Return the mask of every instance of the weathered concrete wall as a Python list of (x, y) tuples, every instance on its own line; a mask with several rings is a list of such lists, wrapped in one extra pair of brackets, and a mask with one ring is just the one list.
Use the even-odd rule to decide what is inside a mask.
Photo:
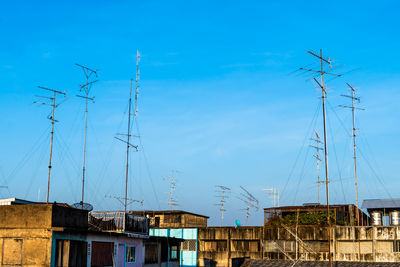
[[(338, 261), (353, 261), (376, 262), (400, 262), (400, 227), (389, 226), (385, 227), (377, 227), (363, 226), (359, 227), (349, 226), (333, 226), (331, 229), (331, 251), (333, 260)], [(264, 259), (295, 259), (324, 261), (328, 259), (328, 233), (326, 227), (298, 226), (298, 228), (294, 227), (264, 227), (263, 255)], [(295, 233), (302, 241), (296, 241)]]
[(3, 228), (51, 228), (52, 210), (52, 205), (50, 204), (48, 205), (14, 205), (0, 206), (0, 229)]
[(208, 227), (206, 228), (199, 228), (198, 238), (199, 242), (197, 264), (199, 266), (232, 266), (232, 261), (236, 259), (242, 259), (247, 258), (258, 259), (262, 259), (262, 249), (263, 227)]
[(0, 228), (41, 228), (62, 227), (78, 229), (87, 229), (88, 219), (87, 211), (80, 210), (57, 205), (55, 204), (42, 204), (40, 205), (8, 205), (0, 206)]
[(24, 266), (50, 266), (51, 254), (51, 244), (52, 236), (51, 232), (45, 229), (20, 229), (16, 228), (12, 229), (8, 228), (9, 229), (0, 229), (0, 260), (1, 266), (5, 265)]

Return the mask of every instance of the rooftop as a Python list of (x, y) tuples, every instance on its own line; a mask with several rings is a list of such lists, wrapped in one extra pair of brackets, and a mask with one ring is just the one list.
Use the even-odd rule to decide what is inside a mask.
[(366, 209), (387, 209), (400, 208), (400, 199), (396, 199), (390, 198), (392, 199), (372, 199), (364, 200), (361, 208)]
[[(287, 210), (286, 211), (296, 210), (300, 210), (319, 209), (326, 209), (327, 207), (327, 205), (316, 203), (304, 203), (303, 205), (293, 206), (283, 206), (267, 208), (264, 208), (264, 211)], [(333, 204), (328, 206), (333, 209), (335, 208), (338, 208), (350, 206), (356, 206), (353, 204)]]
[(159, 211), (151, 210), (143, 210), (139, 211), (128, 211), (131, 213), (145, 216), (146, 215), (152, 215), (177, 214), (188, 214), (196, 216), (203, 217), (208, 219), (209, 217), (207, 216), (194, 213), (181, 210), (157, 210)]
[(13, 205), (30, 204), (40, 204), (39, 202), (35, 202), (21, 199), (15, 198), (9, 198), (5, 199), (0, 199), (0, 205)]

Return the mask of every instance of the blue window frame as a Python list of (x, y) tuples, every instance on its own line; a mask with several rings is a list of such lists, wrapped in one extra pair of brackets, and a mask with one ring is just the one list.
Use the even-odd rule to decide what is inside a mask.
[(136, 260), (136, 247), (134, 246), (126, 246), (126, 262), (130, 263), (134, 263)]

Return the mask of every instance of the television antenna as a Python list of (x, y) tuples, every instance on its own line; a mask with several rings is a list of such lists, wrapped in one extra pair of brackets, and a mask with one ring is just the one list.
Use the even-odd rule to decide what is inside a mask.
[[(351, 99), (351, 106), (340, 105), (340, 107), (347, 108), (351, 109), (352, 113), (352, 129), (353, 149), (354, 169), (355, 182), (356, 194), (356, 200), (357, 210), (359, 206), (358, 193), (357, 170), (357, 166), (356, 147), (356, 130), (359, 130), (355, 128), (355, 110), (364, 110), (366, 109), (355, 107), (355, 102), (356, 100), (359, 104), (360, 102), (360, 98), (355, 96), (356, 89), (350, 85), (351, 84), (346, 83), (351, 93), (350, 95), (340, 95)], [(359, 214), (357, 211), (357, 221), (359, 221)]]
[(55, 111), (58, 106), (62, 104), (65, 100), (60, 102), (61, 103), (56, 104), (56, 97), (57, 95), (61, 95), (66, 96), (66, 92), (64, 91), (60, 91), (49, 88), (38, 86), (38, 88), (48, 91), (52, 92), (52, 96), (48, 97), (49, 96), (44, 96), (36, 95), (36, 97), (47, 99), (48, 102), (44, 102), (34, 101), (34, 103), (44, 105), (51, 106), (52, 110), (51, 115), (48, 116), (48, 118), (51, 122), (52, 126), (51, 130), (50, 151), (48, 170), (48, 177), (47, 196), (46, 201), (47, 205), (49, 203), (50, 181), (51, 176), (52, 160), (53, 141), (54, 131), (54, 126), (55, 122), (59, 122), (55, 119)]
[[(130, 198), (127, 198), (128, 203), (127, 204), (128, 206), (133, 203), (139, 203), (142, 208), (144, 204), (144, 200), (138, 200)], [(116, 199), (124, 206), (125, 205), (124, 200), (125, 202), (125, 198), (121, 197), (111, 196), (106, 195), (105, 198)]]
[(93, 97), (89, 97), (89, 94), (92, 87), (94, 83), (98, 82), (98, 80), (94, 80), (93, 77), (97, 78), (98, 77), (97, 72), (99, 70), (94, 70), (85, 66), (78, 64), (74, 64), (79, 67), (83, 70), (83, 71), (86, 78), (86, 83), (79, 86), (80, 88), (80, 92), (84, 92), (84, 95), (76, 95), (77, 97), (85, 99), (85, 117), (84, 140), (83, 157), (82, 180), (82, 195), (81, 202), (82, 208), (83, 210), (84, 200), (85, 179), (86, 169), (86, 149), (87, 129), (88, 107), (88, 103), (90, 100), (93, 104), (95, 102)]
[[(351, 106), (340, 105), (342, 106), (340, 107), (351, 109), (352, 113), (352, 130), (353, 148), (354, 170), (355, 185), (356, 193), (356, 199), (357, 213), (356, 211), (357, 226), (360, 226), (359, 202), (358, 195), (357, 167), (356, 146), (356, 136), (355, 119), (355, 110), (364, 110), (366, 109), (355, 107), (355, 102), (356, 100), (359, 104), (360, 102), (360, 98), (355, 96), (356, 89), (353, 87), (348, 83), (346, 83), (351, 93), (350, 95), (342, 95), (343, 97), (350, 98), (351, 100)], [(358, 252), (360, 258), (361, 251), (360, 244), (360, 240), (358, 237)]]
[(169, 199), (168, 197), (167, 203), (170, 207), (171, 210), (176, 206), (180, 205), (178, 201), (174, 196), (176, 190), (177, 180), (175, 176), (177, 173), (181, 173), (180, 172), (176, 170), (172, 170), (171, 172), (171, 176), (164, 179), (168, 181), (170, 185), (170, 189), (168, 193), (169, 195)]
[[(116, 139), (120, 141), (121, 141), (127, 145), (126, 154), (126, 167), (125, 184), (125, 188), (124, 207), (125, 214), (127, 211), (128, 200), (132, 200), (128, 198), (128, 187), (129, 165), (129, 151), (131, 146), (135, 149), (137, 153), (138, 149), (138, 145), (134, 145), (130, 143), (130, 137), (138, 137), (140, 136), (132, 135), (131, 132), (131, 118), (132, 114), (131, 110), (132, 106), (132, 95), (133, 79), (131, 79), (130, 88), (128, 115), (128, 121), (127, 134), (116, 134), (118, 135), (122, 135), (127, 137), (127, 138), (126, 142), (124, 139), (117, 137), (113, 137)], [(139, 51), (137, 51), (136, 70), (136, 83), (135, 104), (135, 110), (137, 106), (137, 104), (138, 84), (139, 80), (139, 67), (140, 55)], [(136, 111), (135, 113), (135, 118), (136, 116)]]
[(342, 76), (341, 74), (337, 74), (325, 71), (324, 66), (326, 63), (330, 69), (332, 66), (332, 62), (330, 58), (324, 57), (322, 53), (322, 49), (320, 49), (319, 54), (309, 51), (306, 52), (318, 59), (320, 64), (320, 69), (301, 68), (299, 69), (308, 72), (318, 73), (320, 77), (320, 82), (314, 76), (313, 79), (318, 86), (321, 90), (322, 95), (323, 117), (324, 141), (325, 165), (325, 177), (326, 193), (327, 211), (328, 233), (328, 266), (331, 267), (331, 261), (330, 232), (331, 225), (330, 221), (329, 194), (329, 190), (328, 186), (329, 182), (328, 173), (328, 163), (327, 140), (326, 121), (326, 117), (325, 98), (327, 97), (326, 88), (324, 84), (324, 76), (327, 75), (338, 77)]
[(275, 188), (266, 188), (268, 189), (263, 189), (265, 192), (265, 194), (272, 197), (272, 206), (275, 208), (280, 206), (279, 200), (280, 200), (279, 190), (278, 190)]
[(314, 129), (314, 138), (309, 139), (314, 143), (312, 145), (308, 145), (311, 147), (315, 149), (315, 154), (312, 156), (316, 159), (317, 177), (317, 195), (318, 203), (320, 203), (320, 184), (324, 183), (324, 181), (320, 181), (320, 165), (321, 161), (320, 154), (319, 152), (324, 149), (321, 146), (322, 142), (320, 140), (320, 136), (318, 132)]
[(240, 197), (236, 197), (240, 200), (247, 206), (241, 210), (246, 210), (246, 227), (248, 224), (248, 219), (251, 214), (250, 212), (251, 208), (254, 208), (257, 212), (259, 209), (259, 201), (248, 191), (242, 186), (239, 187), (244, 191), (244, 193), (240, 193)]
[(229, 194), (231, 193), (231, 189), (225, 186), (219, 185), (214, 186), (217, 188), (216, 191), (216, 192), (221, 194), (219, 195), (215, 196), (219, 198), (219, 202), (214, 205), (219, 206), (220, 206), (219, 212), (220, 211), (221, 213), (221, 226), (223, 225), (224, 217), (224, 212), (226, 211), (225, 207), (226, 199), (229, 198)]

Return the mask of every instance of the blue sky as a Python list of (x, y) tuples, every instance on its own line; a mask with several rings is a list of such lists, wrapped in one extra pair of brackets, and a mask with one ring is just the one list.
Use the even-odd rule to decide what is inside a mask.
[[(309, 140), (315, 127), (321, 134), (320, 93), (306, 75), (290, 74), (298, 68), (315, 62), (306, 50), (318, 51), (321, 47), (333, 60), (338, 72), (347, 74), (328, 83), (328, 148), (331, 179), (331, 201), (335, 203), (355, 203), (350, 140), (351, 119), (349, 111), (337, 107), (349, 102), (339, 95), (347, 93), (345, 81), (358, 88), (365, 111), (357, 113), (359, 161), (359, 199), (396, 197), (400, 184), (397, 180), (399, 137), (399, 48), (397, 1), (337, 1), (333, 2), (305, 1), (105, 1), (13, 1), (2, 4), (0, 16), (0, 108), (2, 112), (0, 138), (0, 184), (8, 185), (9, 190), (0, 189), (0, 195), (45, 201), (49, 144), (49, 108), (33, 104), (36, 94), (43, 94), (38, 85), (67, 91), (68, 98), (57, 110), (51, 201), (74, 203), (80, 201), (84, 112), (83, 100), (75, 97), (84, 77), (76, 62), (99, 70), (99, 81), (90, 92), (97, 100), (89, 108), (86, 200), (101, 210), (122, 208), (118, 202), (103, 196), (108, 195), (122, 196), (124, 183), (124, 145), (113, 138), (116, 132), (126, 132), (127, 106), (130, 78), (134, 77), (136, 49), (142, 53), (138, 121), (143, 147), (140, 152), (132, 154), (129, 196), (144, 200), (145, 209), (166, 209), (168, 184), (164, 179), (174, 170), (179, 170), (176, 197), (181, 205), (177, 208), (209, 215), (211, 224), (220, 224), (214, 185), (219, 184), (231, 187), (232, 193), (227, 205), (226, 224), (233, 224), (235, 219), (245, 220), (242, 202), (236, 198), (242, 185), (259, 198), (261, 208), (270, 206), (272, 201), (263, 194), (262, 188), (275, 187), (281, 191), (281, 205), (291, 205), (316, 201), (315, 166)], [(250, 224), (262, 224), (262, 209), (252, 212)]]

